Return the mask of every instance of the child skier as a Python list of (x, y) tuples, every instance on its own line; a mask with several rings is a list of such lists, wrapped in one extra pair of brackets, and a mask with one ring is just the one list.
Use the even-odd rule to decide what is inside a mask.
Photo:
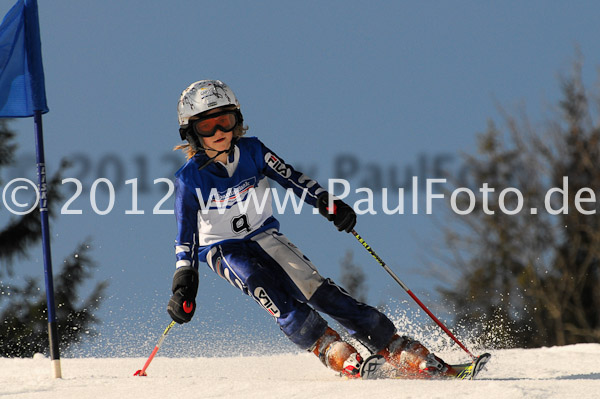
[(189, 143), (175, 147), (186, 152), (188, 161), (176, 174), (176, 196), (175, 211), (178, 229), (176, 240), (176, 270), (173, 278), (172, 293), (167, 309), (172, 319), (180, 324), (191, 321), (196, 307), (195, 300), (199, 284), (198, 261), (206, 262), (213, 271), (262, 305), (274, 318), (285, 335), (303, 350), (311, 351), (329, 368), (349, 377), (358, 377), (363, 359), (354, 347), (341, 339), (339, 334), (328, 325), (318, 312), (329, 315), (343, 326), (349, 334), (372, 352), (382, 355), (396, 370), (397, 374), (409, 377), (424, 377), (452, 375), (456, 372), (417, 341), (398, 335), (392, 322), (377, 309), (357, 301), (330, 279), (322, 277), (310, 260), (279, 231), (279, 223), (272, 213), (268, 176), (287, 189), (291, 189), (307, 203), (315, 207), (341, 231), (350, 232), (356, 223), (356, 214), (352, 208), (326, 191), (315, 181), (294, 169), (255, 137), (243, 137), (246, 131), (238, 100), (230, 88), (219, 80), (203, 80), (193, 83), (183, 92), (177, 105), (181, 139)]

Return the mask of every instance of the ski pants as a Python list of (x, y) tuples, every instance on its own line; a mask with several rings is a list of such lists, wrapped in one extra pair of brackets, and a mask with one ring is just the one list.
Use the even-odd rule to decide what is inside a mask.
[(382, 313), (373, 307), (357, 301), (330, 279), (323, 278), (312, 263), (282, 234), (275, 229), (270, 229), (247, 240), (222, 243), (211, 248), (207, 255), (207, 262), (210, 268), (233, 285), (252, 297), (271, 315), (275, 318), (282, 331), (297, 345), (302, 349), (309, 350), (323, 334), (327, 327), (327, 322), (317, 312), (327, 314), (342, 325), (352, 337), (356, 339), (374, 353), (386, 347), (395, 332), (394, 324)]

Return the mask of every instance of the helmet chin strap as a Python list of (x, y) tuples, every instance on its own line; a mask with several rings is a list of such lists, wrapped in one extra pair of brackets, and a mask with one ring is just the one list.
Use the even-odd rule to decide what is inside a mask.
[[(229, 148), (226, 150), (217, 151), (217, 154), (212, 157), (211, 157), (203, 164), (198, 169), (198, 170), (202, 170), (215, 160), (218, 156), (224, 153), (225, 153), (229, 154), (234, 148), (234, 146), (238, 139), (237, 137), (232, 137), (232, 139)], [(206, 152), (207, 149), (202, 146), (199, 150), (202, 151)], [(209, 150), (213, 150), (211, 149), (209, 148)]]

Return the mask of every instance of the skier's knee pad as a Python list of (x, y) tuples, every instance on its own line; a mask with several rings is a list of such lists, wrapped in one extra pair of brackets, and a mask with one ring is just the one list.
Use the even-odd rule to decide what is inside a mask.
[(246, 281), (249, 293), (261, 306), (275, 318), (281, 329), (288, 338), (302, 349), (309, 349), (325, 331), (327, 323), (316, 311), (306, 304), (295, 299), (290, 293), (283, 289), (266, 274), (259, 272), (255, 272)]
[(288, 306), (292, 299), (284, 292), (267, 276), (260, 272), (256, 272), (247, 278), (246, 283), (248, 294), (257, 302), (269, 313), (276, 318), (282, 317), (293, 309)]

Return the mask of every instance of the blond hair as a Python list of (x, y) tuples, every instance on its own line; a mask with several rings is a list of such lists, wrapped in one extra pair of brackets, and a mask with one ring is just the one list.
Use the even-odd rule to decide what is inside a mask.
[[(192, 158), (199, 151), (192, 147), (189, 143), (187, 143), (178, 145), (173, 148), (174, 151), (179, 150), (183, 151), (187, 159)], [(233, 138), (239, 138), (245, 135), (247, 130), (249, 129), (248, 126), (237, 125), (233, 130)], [(200, 137), (199, 140), (203, 140)]]

